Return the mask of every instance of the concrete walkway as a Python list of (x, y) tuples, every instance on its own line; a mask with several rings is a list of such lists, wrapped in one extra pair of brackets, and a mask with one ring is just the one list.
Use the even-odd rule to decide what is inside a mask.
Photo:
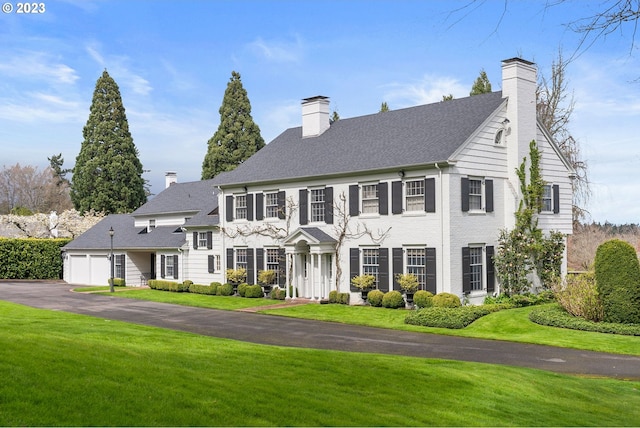
[(465, 338), (399, 331), (326, 322), (296, 319), (247, 312), (214, 310), (115, 297), (109, 295), (71, 292), (69, 284), (48, 282), (6, 282), (0, 282), (0, 299), (33, 307), (74, 313), (121, 321), (189, 332), (204, 335), (270, 345), (376, 353), (488, 363), (534, 368), (569, 374), (640, 380), (640, 356), (630, 356), (508, 342)]

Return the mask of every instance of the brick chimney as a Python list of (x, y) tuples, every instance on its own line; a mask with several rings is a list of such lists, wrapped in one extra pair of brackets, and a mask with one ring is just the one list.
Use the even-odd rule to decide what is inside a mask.
[(314, 97), (302, 99), (302, 137), (314, 137), (320, 135), (330, 127), (329, 106), (329, 98), (324, 96), (316, 96)]
[(165, 173), (165, 188), (167, 188), (176, 183), (177, 183), (177, 172), (169, 171)]

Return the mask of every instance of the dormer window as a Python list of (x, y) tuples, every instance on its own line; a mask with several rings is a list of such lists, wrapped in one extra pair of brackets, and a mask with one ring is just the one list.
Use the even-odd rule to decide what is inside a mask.
[(152, 220), (149, 220), (148, 228), (148, 232), (151, 232), (156, 227), (156, 223), (155, 219), (150, 219)]

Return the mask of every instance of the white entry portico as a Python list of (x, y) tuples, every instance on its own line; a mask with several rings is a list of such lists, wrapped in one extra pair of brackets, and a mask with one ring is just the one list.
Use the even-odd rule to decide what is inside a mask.
[(335, 262), (336, 240), (318, 228), (312, 227), (298, 229), (288, 236), (284, 243), (286, 251), (287, 269), (287, 283), (293, 285), (291, 294), (288, 286), (286, 290), (286, 299), (301, 297), (316, 300), (320, 300), (328, 298), (335, 276)]

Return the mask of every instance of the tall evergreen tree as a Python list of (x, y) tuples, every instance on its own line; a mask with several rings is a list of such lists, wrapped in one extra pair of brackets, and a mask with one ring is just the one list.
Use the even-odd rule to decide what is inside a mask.
[(243, 87), (240, 74), (234, 71), (227, 86), (220, 109), (220, 124), (217, 131), (208, 142), (208, 149), (202, 165), (202, 179), (210, 179), (222, 172), (231, 170), (262, 148), (265, 144), (257, 124), (252, 119), (250, 102), (246, 91)]
[(470, 96), (482, 94), (486, 93), (490, 93), (492, 91), (491, 84), (486, 73), (484, 69), (482, 69), (479, 76), (475, 81), (470, 92)]
[(105, 70), (97, 81), (87, 122), (83, 130), (84, 139), (74, 167), (71, 188), (71, 197), (76, 209), (81, 212), (92, 210), (108, 213), (124, 213), (133, 211), (146, 202), (147, 198), (144, 189), (143, 168), (131, 135), (118, 86)]

